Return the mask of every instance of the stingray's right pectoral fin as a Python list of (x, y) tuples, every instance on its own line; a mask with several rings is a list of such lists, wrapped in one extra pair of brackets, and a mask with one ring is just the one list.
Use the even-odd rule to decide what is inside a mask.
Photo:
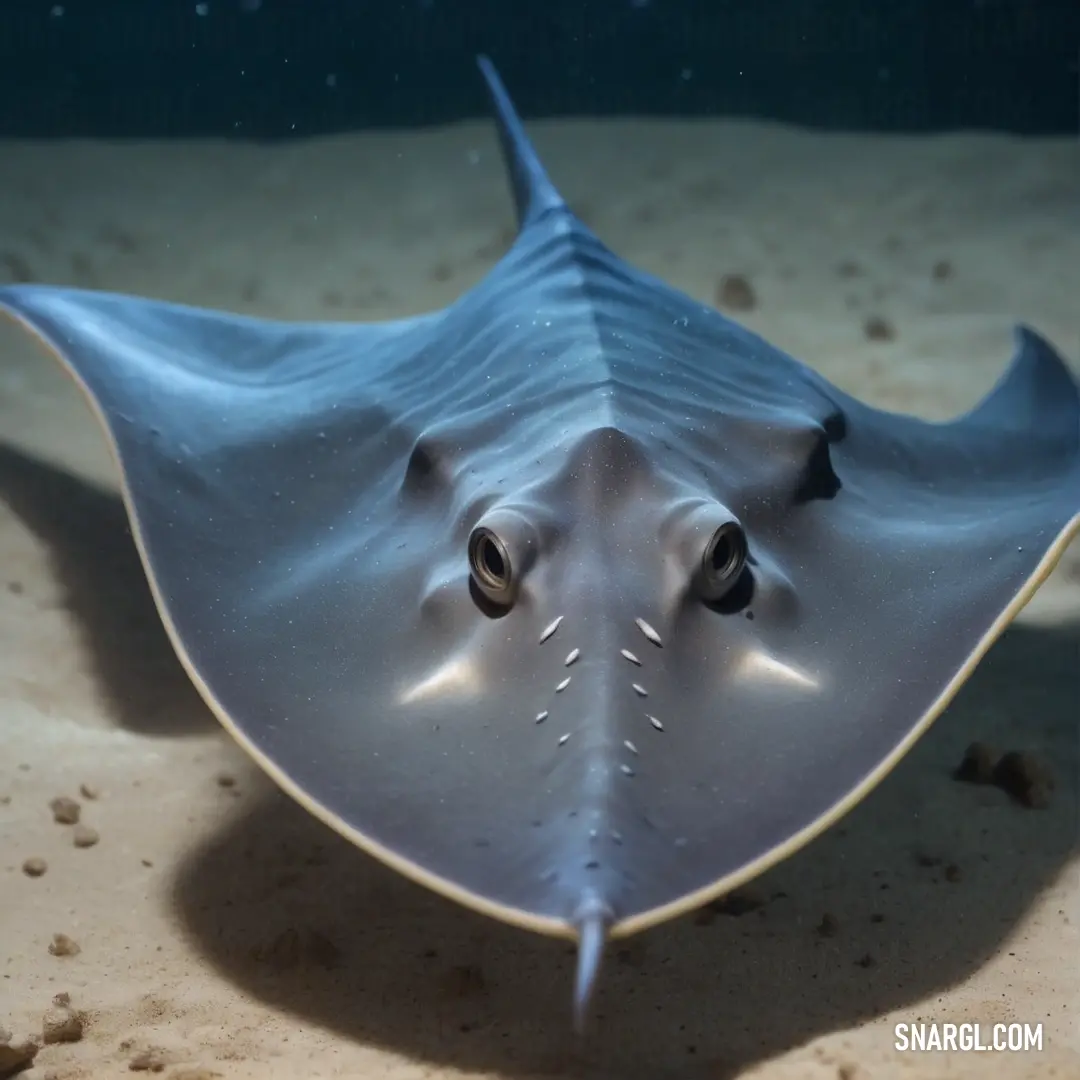
[(153, 401), (233, 403), (229, 397), (279, 381), (303, 379), (309, 372), (325, 369), (327, 348), (353, 331), (378, 336), (385, 324), (356, 328), (323, 324), (298, 324), (245, 316), (149, 298), (95, 290), (37, 285), (0, 286), (0, 313), (7, 312), (44, 342), (104, 408), (149, 407)]
[(38, 285), (0, 286), (0, 314), (7, 313), (33, 333), (51, 351), (89, 395), (109, 428), (130, 419), (194, 447), (202, 430), (210, 441), (223, 436), (225, 416), (235, 430), (261, 428), (267, 437), (320, 408), (327, 413), (378, 364), (421, 348), (442, 313), (374, 323), (303, 323), (247, 316), (155, 299), (94, 290)]

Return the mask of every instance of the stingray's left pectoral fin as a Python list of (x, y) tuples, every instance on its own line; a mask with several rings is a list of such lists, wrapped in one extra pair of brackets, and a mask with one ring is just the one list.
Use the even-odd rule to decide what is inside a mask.
[[(311, 328), (157, 300), (93, 290), (35, 285), (0, 286), (0, 311), (10, 314), (49, 347), (106, 412), (126, 409), (155, 397), (189, 401), (220, 398), (222, 391), (276, 378), (285, 364), (295, 368), (304, 355), (305, 337), (315, 346), (319, 343)], [(319, 328), (324, 339), (331, 335)]]
[[(974, 535), (959, 531), (958, 520), (966, 516), (973, 530), (998, 520), (998, 543), (1042, 544), (1044, 536), (1064, 527), (1080, 510), (1080, 384), (1069, 366), (1048, 341), (1026, 326), (1018, 326), (1012, 360), (985, 396), (971, 410), (939, 423), (870, 408), (861, 403), (848, 404), (848, 432), (837, 450), (850, 489), (860, 491), (875, 515), (890, 527), (901, 518), (911, 527), (932, 531), (939, 518), (950, 543), (975, 543)], [(1000, 515), (1007, 516), (1013, 532), (1004, 532)]]
[(1014, 330), (1014, 352), (1010, 363), (990, 392), (959, 422), (1004, 430), (1037, 431), (1043, 436), (1056, 433), (1080, 439), (1080, 386), (1064, 360), (1047, 340), (1030, 327), (1020, 324)]
[(583, 900), (573, 920), (578, 934), (578, 944), (573, 1003), (573, 1020), (575, 1032), (584, 1034), (602, 965), (609, 927), (614, 920), (611, 910), (599, 897), (590, 895)]
[[(988, 393), (968, 412), (939, 427), (946, 440), (940, 446), (941, 475), (935, 479), (955, 482), (969, 474), (970, 483), (963, 493), (992, 499), (1004, 506), (1033, 507), (1041, 502), (1044, 509), (1067, 507), (1070, 518), (1080, 511), (1080, 381), (1048, 340), (1022, 324), (1014, 329), (1014, 351), (1010, 362)], [(1037, 534), (1037, 511), (1029, 510), (1029, 529)]]

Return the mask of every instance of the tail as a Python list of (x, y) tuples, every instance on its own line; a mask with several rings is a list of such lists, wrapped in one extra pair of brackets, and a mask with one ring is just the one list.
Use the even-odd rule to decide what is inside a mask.
[(505, 88), (492, 63), (486, 56), (478, 56), (477, 62), (486, 82), (495, 116), (500, 144), (505, 164), (509, 172), (519, 231), (549, 211), (566, 209), (566, 204), (549, 178), (524, 130), (522, 123)]
[(584, 1033), (589, 1011), (601, 968), (608, 928), (613, 920), (612, 910), (596, 896), (588, 896), (581, 903), (573, 920), (578, 931), (578, 950), (573, 1002), (573, 1018), (575, 1032), (580, 1035)]

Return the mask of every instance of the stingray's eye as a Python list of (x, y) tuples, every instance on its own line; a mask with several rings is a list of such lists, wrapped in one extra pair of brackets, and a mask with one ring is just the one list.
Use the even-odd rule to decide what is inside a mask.
[(708, 598), (715, 600), (725, 595), (739, 578), (745, 566), (748, 554), (747, 540), (741, 525), (735, 521), (728, 521), (718, 527), (712, 534), (704, 550), (701, 567), (702, 581)]
[(477, 584), (486, 596), (496, 601), (508, 599), (512, 591), (514, 572), (507, 546), (492, 529), (482, 526), (473, 530), (469, 540), (468, 555), (471, 572)]

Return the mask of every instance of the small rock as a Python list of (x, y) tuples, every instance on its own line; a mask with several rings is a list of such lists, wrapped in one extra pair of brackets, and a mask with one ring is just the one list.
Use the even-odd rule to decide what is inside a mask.
[(0, 1078), (12, 1077), (31, 1066), (40, 1048), (39, 1044), (36, 1039), (30, 1037), (15, 1039), (10, 1032), (0, 1028)]
[(866, 953), (856, 961), (857, 966), (868, 969), (876, 965), (876, 961), (872, 955), (868, 953)]
[(55, 822), (64, 825), (74, 825), (79, 822), (81, 811), (80, 805), (77, 801), (65, 796), (52, 799), (49, 804)]
[(30, 857), (25, 860), (22, 865), (22, 870), (27, 876), (35, 878), (42, 876), (47, 870), (47, 864), (45, 860), (39, 857)]
[(79, 1042), (83, 1036), (84, 1022), (82, 1016), (71, 1007), (69, 994), (57, 994), (53, 999), (54, 1004), (44, 1015), (42, 1023), (42, 1035), (45, 1045)]
[(216, 783), (223, 788), (231, 788), (235, 786), (236, 780), (232, 774), (228, 773), (219, 773), (216, 778)]
[(870, 316), (864, 321), (863, 328), (864, 335), (868, 340), (881, 342), (893, 340), (896, 336), (895, 327), (887, 320), (880, 316)]
[(1048, 805), (1054, 785), (1053, 777), (1034, 757), (1026, 753), (1014, 751), (1004, 754), (993, 770), (993, 782), (1023, 806), (1030, 808), (1041, 808)]
[(130, 1071), (147, 1071), (157, 1073), (162, 1072), (166, 1064), (165, 1056), (161, 1050), (150, 1048), (135, 1055), (129, 1062), (128, 1067)]
[(765, 901), (763, 896), (752, 888), (741, 888), (734, 891), (709, 903), (708, 907), (717, 914), (738, 917), (763, 907)]
[(991, 748), (982, 742), (973, 742), (968, 746), (960, 763), (954, 771), (953, 778), (962, 782), (981, 784), (988, 784), (993, 782), (995, 766), (999, 755)]
[(838, 921), (835, 916), (827, 912), (822, 915), (821, 920), (816, 928), (816, 932), (823, 937), (833, 937), (837, 934), (839, 927)]
[(82, 783), (79, 789), (81, 795), (88, 800), (96, 800), (100, 795), (100, 790), (94, 785), (87, 783)]
[(77, 942), (65, 933), (54, 933), (50, 944), (47, 949), (51, 955), (59, 957), (69, 957), (78, 955), (81, 951), (81, 948)]
[(91, 827), (79, 824), (74, 827), (73, 834), (73, 842), (75, 847), (80, 848), (89, 848), (99, 843), (100, 837), (97, 831)]
[(837, 1080), (864, 1080), (865, 1074), (863, 1070), (856, 1064), (852, 1063), (842, 1063), (837, 1066)]
[(950, 261), (946, 259), (941, 259), (934, 263), (931, 271), (933, 279), (937, 281), (945, 280), (951, 277), (953, 272), (953, 267)]
[(953, 883), (959, 883), (962, 879), (962, 874), (958, 865), (954, 863), (950, 863), (945, 867), (944, 874), (946, 881)]
[(751, 311), (757, 306), (757, 297), (749, 281), (745, 276), (738, 274), (732, 274), (723, 276), (717, 288), (716, 299), (718, 306), (735, 311)]

